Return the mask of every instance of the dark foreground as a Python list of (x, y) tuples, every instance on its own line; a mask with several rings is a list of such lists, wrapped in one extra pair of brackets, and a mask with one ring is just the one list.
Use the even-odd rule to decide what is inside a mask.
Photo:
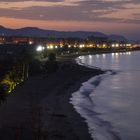
[[(72, 62), (68, 62), (69, 64), (62, 62), (63, 67), (56, 72), (51, 74), (45, 75), (40, 75), (29, 78), (23, 85), (18, 86), (14, 92), (8, 97), (6, 102), (0, 106), (0, 140), (90, 140), (91, 138), (88, 133), (88, 129), (86, 124), (79, 114), (74, 110), (72, 105), (68, 102), (70, 98), (72, 93), (80, 88), (81, 83), (89, 79), (91, 77), (103, 73), (103, 72), (99, 70), (89, 69), (82, 66), (78, 66), (78, 65)], [(64, 67), (64, 63), (66, 64)]]

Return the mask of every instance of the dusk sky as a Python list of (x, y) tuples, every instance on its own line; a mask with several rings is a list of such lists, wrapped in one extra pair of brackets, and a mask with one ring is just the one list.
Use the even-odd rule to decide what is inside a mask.
[(129, 39), (140, 39), (140, 0), (31, 0), (33, 1), (25, 0), (0, 0), (0, 25), (7, 27), (14, 28), (19, 28), (28, 26), (32, 26), (52, 30), (75, 31), (79, 30), (88, 31), (98, 31), (109, 34), (118, 34), (126, 36)]

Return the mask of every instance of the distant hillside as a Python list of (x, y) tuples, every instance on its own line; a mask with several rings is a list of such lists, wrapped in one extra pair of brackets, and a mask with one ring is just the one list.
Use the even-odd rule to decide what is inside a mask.
[(64, 38), (82, 38), (82, 39), (86, 38), (90, 36), (101, 37), (105, 37), (111, 40), (118, 41), (125, 41), (128, 40), (124, 37), (119, 35), (107, 35), (103, 33), (99, 32), (80, 31), (63, 31), (47, 30), (41, 29), (34, 27), (27, 27), (19, 29), (12, 29), (6, 28), (2, 26), (0, 26), (0, 35), (11, 36), (19, 36), (36, 37), (47, 37)]
[(130, 40), (130, 43), (140, 44), (140, 40)]
[(113, 35), (115, 34), (111, 35), (108, 36), (110, 40), (117, 41), (117, 40), (122, 41), (127, 41), (127, 40), (124, 36), (118, 35)]

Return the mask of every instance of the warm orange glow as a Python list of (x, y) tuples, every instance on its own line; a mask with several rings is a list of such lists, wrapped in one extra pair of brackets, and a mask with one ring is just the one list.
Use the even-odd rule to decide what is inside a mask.
[[(120, 31), (126, 30), (130, 32), (131, 32), (132, 28), (133, 30), (138, 28), (139, 26), (140, 25), (136, 25), (134, 26), (136, 27), (132, 27), (135, 25), (132, 24), (121, 24), (121, 25), (117, 23), (109, 23), (103, 22), (105, 23), (99, 22), (93, 22), (75, 21), (58, 21), (36, 20), (18, 19), (12, 18), (0, 17), (0, 25), (2, 25), (6, 27), (15, 28), (27, 27), (28, 26), (37, 27), (45, 29), (63, 30), (66, 31), (84, 30), (89, 31), (95, 31), (97, 30), (108, 33), (112, 33), (112, 30), (117, 33), (121, 32)], [(125, 35), (125, 31), (124, 32)]]
[(10, 9), (14, 9), (15, 7), (19, 9), (26, 8), (34, 6), (45, 6), (49, 7), (56, 6), (76, 6), (77, 4), (76, 3), (72, 3), (71, 0), (66, 0), (65, 2), (61, 1), (63, 2), (56, 2), (58, 3), (54, 2), (49, 1), (49, 2), (44, 1), (40, 1), (28, 0), (30, 1), (26, 1), (12, 2), (8, 2), (8, 4), (4, 2), (0, 2), (0, 8)]

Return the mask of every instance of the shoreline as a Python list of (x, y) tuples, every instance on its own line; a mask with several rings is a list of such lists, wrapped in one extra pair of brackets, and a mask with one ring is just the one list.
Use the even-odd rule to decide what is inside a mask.
[(22, 85), (18, 86), (12, 94), (7, 98), (7, 102), (0, 106), (0, 139), (5, 140), (13, 138), (13, 139), (34, 140), (35, 138), (39, 140), (47, 140), (51, 139), (56, 140), (60, 139), (71, 140), (92, 140), (90, 135), (88, 132), (88, 128), (86, 123), (82, 117), (76, 111), (70, 103), (71, 94), (79, 89), (82, 83), (86, 81), (92, 77), (104, 73), (102, 70), (96, 69), (87, 68), (87, 67), (76, 64), (76, 62), (69, 61), (65, 62), (65, 60), (61, 61), (61, 65), (67, 64), (67, 66), (62, 69), (60, 69), (55, 73), (48, 75), (40, 75), (31, 77)]
[(117, 53), (129, 52), (140, 51), (140, 49), (135, 49), (137, 50), (133, 49), (128, 49), (124, 50), (108, 50), (100, 51), (86, 52), (81, 52), (77, 54), (74, 54), (76, 53), (62, 55), (57, 57), (57, 58), (61, 60), (65, 59), (63, 60), (68, 59), (69, 60), (74, 59), (80, 56), (93, 55), (95, 55), (100, 54), (98, 55), (102, 54)]

